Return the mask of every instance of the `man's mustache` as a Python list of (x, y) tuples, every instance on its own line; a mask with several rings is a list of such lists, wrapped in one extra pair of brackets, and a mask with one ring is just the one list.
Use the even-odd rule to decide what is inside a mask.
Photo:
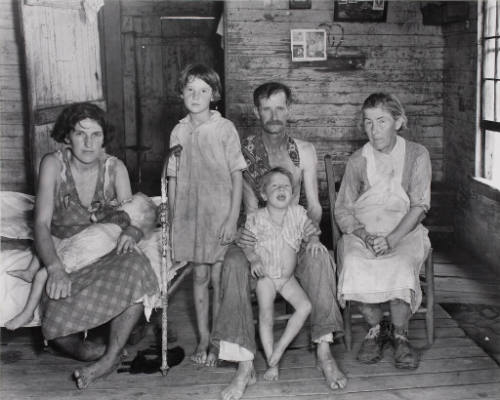
[(276, 120), (271, 120), (266, 123), (266, 125), (284, 125), (282, 121)]

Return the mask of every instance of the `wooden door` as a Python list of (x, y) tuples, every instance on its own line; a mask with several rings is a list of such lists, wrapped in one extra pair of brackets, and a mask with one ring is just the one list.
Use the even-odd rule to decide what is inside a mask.
[(104, 108), (102, 82), (97, 9), (83, 7), (84, 2), (77, 0), (20, 0), (20, 4), (26, 62), (30, 125), (31, 162), (35, 178), (43, 155), (60, 147), (50, 136), (53, 123), (64, 107), (73, 102), (91, 101)]
[[(171, 129), (187, 114), (177, 90), (177, 82), (181, 71), (187, 64), (201, 62), (214, 68), (222, 77), (223, 63), (223, 52), (216, 30), (222, 10), (222, 3), (213, 1), (165, 1), (161, 3), (149, 3), (121, 2), (121, 27), (123, 58), (123, 93), (126, 163), (130, 170), (134, 189), (139, 190), (151, 195), (159, 194), (161, 169), (169, 142)], [(181, 15), (186, 19), (176, 19)]]

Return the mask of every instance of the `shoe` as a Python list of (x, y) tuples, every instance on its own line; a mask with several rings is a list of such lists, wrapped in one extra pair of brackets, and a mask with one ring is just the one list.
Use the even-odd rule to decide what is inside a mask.
[(418, 368), (419, 362), (418, 355), (416, 351), (412, 348), (407, 337), (407, 332), (403, 330), (398, 330), (397, 328), (393, 330), (391, 337), (394, 348), (394, 356), (395, 364), (396, 368), (405, 369), (414, 369)]
[(357, 358), (358, 361), (368, 364), (372, 364), (378, 362), (382, 357), (383, 352), (383, 348), (385, 344), (385, 337), (384, 332), (381, 332), (381, 326), (382, 325), (378, 324), (369, 330), (363, 341), (359, 352)]

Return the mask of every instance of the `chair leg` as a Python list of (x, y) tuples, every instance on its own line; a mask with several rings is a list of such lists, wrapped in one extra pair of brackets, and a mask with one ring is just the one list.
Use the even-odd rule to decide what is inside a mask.
[(352, 349), (352, 332), (351, 311), (351, 303), (348, 301), (346, 301), (346, 306), (343, 311), (344, 329), (344, 341), (346, 349), (350, 352)]
[(427, 289), (426, 298), (427, 296), (426, 306), (427, 310), (426, 315), (426, 321), (427, 341), (429, 346), (433, 344), (434, 340), (434, 280), (434, 269), (432, 253), (432, 247), (429, 252), (428, 256), (426, 260), (426, 273)]

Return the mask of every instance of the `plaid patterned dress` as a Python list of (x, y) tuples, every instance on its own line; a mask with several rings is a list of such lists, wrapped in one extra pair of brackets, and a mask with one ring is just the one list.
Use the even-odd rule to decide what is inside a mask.
[[(145, 296), (155, 294), (159, 289), (155, 274), (147, 258), (135, 252), (118, 255), (113, 251), (89, 266), (70, 274), (72, 283), (71, 296), (64, 299), (55, 300), (44, 298), (44, 310), (42, 320), (42, 330), (44, 337), (48, 340), (87, 330), (108, 322)], [(66, 154), (60, 151), (55, 153), (61, 164), (61, 172), (56, 190), (54, 211), (51, 229), (52, 234), (60, 238), (66, 238), (82, 230), (90, 224), (90, 210), (81, 204), (71, 172)], [(113, 176), (117, 158), (104, 154), (99, 165), (99, 176), (91, 207), (99, 203), (108, 202), (115, 199)]]

